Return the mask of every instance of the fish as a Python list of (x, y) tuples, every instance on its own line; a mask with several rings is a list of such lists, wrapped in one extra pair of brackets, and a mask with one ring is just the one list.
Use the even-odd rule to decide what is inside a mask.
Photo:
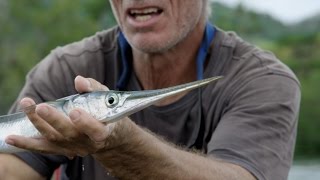
[[(192, 90), (208, 84), (223, 77), (221, 75), (188, 83), (167, 88), (153, 90), (131, 91), (117, 91), (113, 90), (103, 91), (97, 91), (81, 94), (76, 94), (52, 101), (45, 102), (59, 111), (68, 115), (74, 108), (80, 108), (84, 110), (100, 122), (106, 124), (115, 122), (121, 119), (141, 110), (162, 100), (167, 97), (183, 92)], [(5, 142), (6, 137), (10, 135), (18, 135), (31, 138), (41, 137), (41, 133), (36, 129), (28, 118), (26, 114), (27, 111), (31, 111), (35, 109), (36, 105), (33, 105), (18, 113), (0, 116), (0, 153), (10, 153), (26, 151), (28, 150), (18, 148), (10, 145)]]

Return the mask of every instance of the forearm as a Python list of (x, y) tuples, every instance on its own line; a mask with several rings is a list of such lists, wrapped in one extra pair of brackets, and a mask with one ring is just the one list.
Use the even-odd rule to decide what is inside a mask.
[(134, 126), (133, 134), (130, 135), (128, 143), (95, 155), (93, 156), (102, 163), (113, 175), (122, 179), (219, 179), (247, 179), (245, 180), (255, 179), (249, 172), (239, 166), (212, 159), (199, 154), (188, 152), (180, 149), (161, 140), (150, 133)]
[(1, 161), (0, 168), (0, 179), (4, 179), (19, 180), (23, 179), (30, 180), (44, 180), (45, 178), (43, 177), (38, 173), (30, 167), (24, 162), (18, 158), (12, 155), (8, 154), (0, 154), (0, 163)]

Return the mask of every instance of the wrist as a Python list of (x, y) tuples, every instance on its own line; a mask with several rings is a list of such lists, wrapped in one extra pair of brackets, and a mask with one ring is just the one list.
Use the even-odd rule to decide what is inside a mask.
[[(124, 118), (124, 119), (114, 123), (109, 136), (105, 139), (105, 147), (102, 149), (93, 154), (92, 155), (96, 157), (102, 156), (106, 153), (110, 153), (110, 150), (114, 150), (116, 151), (123, 148), (127, 149), (129, 147), (134, 145), (139, 133), (139, 129), (140, 129), (135, 123), (128, 118)], [(111, 125), (106, 125), (108, 126), (112, 125), (110, 124)]]
[[(124, 126), (119, 126), (122, 130), (128, 134), (123, 133), (117, 134), (117, 130), (114, 137), (120, 138), (121, 142), (111, 148), (106, 149), (97, 153), (93, 154), (93, 157), (101, 163), (107, 170), (111, 174), (116, 177), (125, 179), (129, 177), (138, 177), (142, 175), (144, 170), (151, 172), (155, 170), (155, 162), (159, 162), (160, 166), (165, 167), (171, 161), (168, 157), (169, 150), (165, 148), (169, 145), (167, 145), (160, 140), (151, 133), (141, 128), (133, 122), (130, 122)], [(157, 174), (165, 174), (161, 169)], [(116, 142), (116, 138), (111, 140)], [(129, 128), (126, 130), (124, 129)]]

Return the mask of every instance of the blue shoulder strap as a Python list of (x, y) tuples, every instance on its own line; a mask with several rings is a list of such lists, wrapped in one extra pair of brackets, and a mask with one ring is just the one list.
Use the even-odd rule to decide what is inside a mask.
[(197, 60), (197, 79), (199, 80), (203, 79), (204, 70), (204, 66), (206, 59), (209, 47), (214, 38), (216, 29), (215, 31), (215, 29), (214, 26), (209, 23), (207, 23), (203, 39), (199, 51), (198, 49)]
[(129, 44), (121, 31), (119, 33), (118, 39), (118, 43), (120, 47), (121, 60), (122, 66), (122, 71), (116, 85), (116, 87), (119, 91), (120, 90), (124, 89), (127, 83), (128, 82), (132, 67), (131, 63), (129, 63), (129, 61), (131, 57), (129, 58), (129, 53), (132, 57), (131, 50), (131, 48)]

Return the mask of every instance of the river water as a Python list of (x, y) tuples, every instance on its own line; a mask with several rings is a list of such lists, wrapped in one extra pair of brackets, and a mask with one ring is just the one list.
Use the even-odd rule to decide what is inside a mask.
[(320, 161), (298, 161), (300, 162), (295, 162), (293, 166), (290, 171), (288, 180), (320, 180)]

